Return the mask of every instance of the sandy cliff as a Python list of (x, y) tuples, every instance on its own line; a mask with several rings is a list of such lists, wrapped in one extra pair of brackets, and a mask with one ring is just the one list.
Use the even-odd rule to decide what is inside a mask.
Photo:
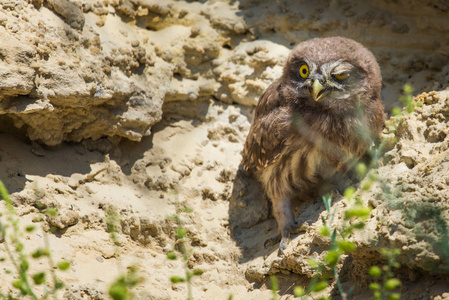
[[(287, 55), (294, 45), (311, 37), (341, 35), (356, 39), (373, 51), (381, 67), (384, 84), (382, 95), (388, 113), (397, 105), (403, 83), (412, 84), (424, 105), (402, 120), (397, 131), (398, 142), (390, 147), (380, 162), (377, 172), (386, 183), (374, 186), (362, 199), (373, 208), (367, 228), (351, 237), (360, 247), (342, 263), (344, 285), (357, 285), (354, 297), (367, 298), (367, 267), (380, 261), (380, 249), (387, 246), (401, 248), (399, 277), (402, 281), (404, 299), (442, 299), (448, 295), (447, 228), (449, 217), (448, 138), (449, 76), (449, 5), (444, 1), (294, 1), (189, 1), (115, 0), (93, 1), (61, 0), (0, 1), (0, 177), (10, 191), (23, 226), (36, 222), (43, 229), (23, 236), (29, 250), (42, 246), (47, 234), (55, 260), (66, 259), (73, 265), (68, 272), (59, 274), (68, 287), (58, 294), (65, 299), (107, 299), (107, 287), (126, 267), (135, 264), (144, 280), (136, 289), (138, 299), (186, 299), (185, 284), (172, 285), (169, 278), (184, 273), (181, 261), (166, 260), (166, 253), (174, 248), (177, 223), (167, 216), (177, 214), (188, 231), (194, 250), (188, 266), (203, 269), (205, 274), (193, 280), (194, 299), (227, 299), (231, 293), (235, 299), (270, 299), (268, 274), (278, 276), (281, 299), (290, 299), (294, 284), (306, 285), (312, 273), (305, 259), (322, 256), (329, 243), (317, 233), (325, 209), (320, 200), (304, 204), (298, 219), (315, 221), (306, 231), (294, 236), (285, 256), (279, 256), (276, 246), (265, 248), (263, 242), (276, 236), (277, 225), (270, 212), (270, 206), (256, 182), (238, 172), (243, 144), (251, 122), (252, 108), (261, 92), (280, 75)], [(110, 239), (105, 221), (106, 212), (112, 209), (121, 215), (118, 238), (119, 253)], [(1, 274), (0, 291), (5, 293), (12, 289), (13, 274)], [(338, 221), (348, 203), (341, 199), (333, 203)], [(60, 215), (49, 218), (42, 209), (56, 207)], [(45, 268), (44, 261), (37, 261), (32, 270)]]

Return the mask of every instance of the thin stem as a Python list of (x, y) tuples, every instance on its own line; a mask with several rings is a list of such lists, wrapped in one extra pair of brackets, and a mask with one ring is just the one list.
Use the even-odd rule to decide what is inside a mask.
[(339, 277), (338, 271), (336, 267), (333, 267), (334, 278), (336, 279), (337, 286), (341, 296), (342, 296), (342, 299), (345, 300), (347, 299), (347, 294), (344, 290), (341, 284)]
[(188, 296), (187, 300), (192, 300), (193, 295), (192, 294), (191, 277), (189, 269), (188, 271), (187, 261), (185, 264), (186, 272), (187, 288), (188, 292)]
[(44, 296), (45, 300), (48, 296), (48, 295), (53, 294), (55, 295), (55, 299), (58, 299), (57, 292), (58, 289), (60, 284), (57, 277), (54, 266), (55, 266), (53, 259), (49, 250), (50, 249), (50, 245), (49, 241), (48, 236), (44, 231), (43, 234), (45, 248), (48, 252), (48, 261), (53, 280), (54, 287), (53, 290), (48, 291)]

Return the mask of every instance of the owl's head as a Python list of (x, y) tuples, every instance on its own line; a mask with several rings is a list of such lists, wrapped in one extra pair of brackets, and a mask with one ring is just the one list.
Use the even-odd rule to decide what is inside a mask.
[(289, 56), (285, 65), (282, 77), (288, 91), (289, 97), (308, 106), (336, 108), (344, 110), (361, 102), (366, 102), (380, 97), (381, 81), (380, 69), (373, 54), (360, 44), (350, 39), (339, 37), (319, 38), (306, 41), (296, 46)]

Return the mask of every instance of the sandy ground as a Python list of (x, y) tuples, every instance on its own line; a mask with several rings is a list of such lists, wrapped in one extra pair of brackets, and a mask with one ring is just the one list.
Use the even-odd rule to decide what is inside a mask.
[[(26, 244), (32, 250), (43, 245), (43, 235), (48, 235), (54, 259), (58, 261), (64, 259), (71, 262), (72, 266), (68, 272), (59, 274), (70, 290), (63, 296), (87, 299), (106, 298), (104, 291), (125, 267), (136, 264), (145, 282), (135, 290), (141, 299), (182, 299), (186, 297), (185, 284), (171, 285), (170, 276), (183, 274), (182, 261), (168, 261), (165, 253), (173, 249), (176, 224), (168, 218), (175, 214), (179, 215), (193, 242), (192, 265), (206, 271), (203, 275), (192, 280), (195, 299), (225, 299), (232, 294), (237, 299), (269, 299), (271, 292), (263, 288), (254, 290), (244, 277), (246, 263), (241, 263), (241, 251), (230, 235), (229, 222), (229, 198), (232, 192), (232, 181), (238, 167), (240, 155), (245, 134), (249, 127), (249, 110), (241, 106), (230, 106), (211, 100), (186, 107), (185, 118), (179, 118), (179, 109), (174, 118), (168, 112), (153, 134), (140, 143), (124, 142), (108, 155), (92, 148), (111, 147), (106, 140), (92, 144), (66, 144), (56, 148), (37, 148), (26, 141), (10, 135), (1, 134), (2, 173), (9, 175), (4, 181), (16, 203), (22, 226), (36, 222), (47, 229), (54, 225), (57, 229), (56, 235), (39, 231), (25, 236)], [(119, 257), (106, 230), (105, 211), (116, 209), (121, 216), (122, 226), (119, 236)], [(36, 208), (36, 202), (59, 209), (58, 220), (52, 221)], [(271, 220), (265, 230), (276, 232), (275, 222)], [(4, 287), (10, 278), (2, 277)], [(40, 262), (34, 267), (41, 268), (46, 262)], [(193, 212), (182, 212), (189, 207)], [(262, 242), (263, 237), (257, 237), (258, 242)]]
[[(136, 265), (140, 276), (145, 280), (134, 290), (138, 299), (185, 299), (187, 295), (186, 284), (172, 284), (169, 277), (185, 273), (181, 260), (171, 261), (166, 258), (166, 253), (172, 251), (176, 241), (175, 232), (178, 225), (170, 216), (178, 215), (189, 236), (193, 251), (188, 267), (202, 269), (204, 274), (193, 279), (193, 294), (195, 299), (226, 299), (232, 294), (235, 299), (272, 299), (268, 275), (275, 274), (279, 278), (281, 299), (290, 299), (294, 285), (307, 285), (308, 279), (313, 273), (305, 262), (308, 256), (322, 255), (327, 243), (316, 234), (325, 207), (318, 199), (301, 207), (298, 221), (315, 220), (316, 224), (304, 233), (294, 236), (285, 256), (279, 255), (276, 245), (264, 248), (265, 240), (277, 236), (277, 225), (271, 215), (268, 202), (255, 181), (238, 171), (244, 139), (250, 124), (251, 109), (237, 105), (229, 105), (212, 100), (188, 104), (172, 102), (166, 105), (163, 120), (155, 126), (153, 134), (139, 142), (124, 141), (116, 147), (106, 139), (78, 144), (64, 144), (56, 148), (43, 147), (12, 135), (1, 134), (1, 172), (9, 175), (3, 180), (10, 191), (23, 227), (29, 224), (38, 224), (39, 231), (22, 236), (28, 251), (44, 246), (44, 237), (48, 238), (55, 261), (68, 260), (72, 265), (68, 272), (57, 272), (68, 287), (59, 294), (65, 299), (107, 299), (106, 290), (113, 280), (129, 266)], [(379, 261), (379, 248), (383, 242), (402, 243), (404, 268), (400, 276), (404, 283), (403, 292), (411, 298), (442, 295), (447, 289), (445, 276), (426, 275), (425, 266), (432, 273), (438, 272), (428, 263), (439, 263), (439, 257), (431, 256), (433, 244), (425, 239), (420, 242), (407, 231), (394, 229), (403, 221), (390, 221), (398, 217), (398, 212), (387, 203), (381, 204), (378, 189), (374, 188), (368, 197), (375, 208), (366, 230), (355, 236), (361, 249), (346, 267), (357, 275), (343, 275), (344, 283), (349, 286), (366, 277), (366, 266)], [(389, 176), (392, 186), (397, 186), (396, 180), (403, 180), (410, 169), (398, 160), (407, 161), (408, 156), (397, 152), (405, 151), (409, 135), (386, 155), (385, 165), (378, 171)], [(119, 213), (121, 222), (118, 231), (119, 247), (115, 247), (107, 231), (105, 217), (110, 209)], [(430, 99), (427, 111), (444, 108), (447, 93), (437, 98), (440, 102)], [(432, 165), (426, 169), (429, 176), (438, 177), (446, 184), (444, 169), (432, 169)], [(41, 207), (56, 207), (60, 214), (55, 217), (47, 217)], [(408, 119), (408, 128), (420, 127), (416, 120), (424, 112), (420, 111)], [(439, 151), (441, 158), (447, 151), (447, 139), (443, 139), (433, 151)], [(426, 156), (415, 154), (412, 158), (419, 167), (429, 163)], [(2, 293), (10, 290), (11, 275), (2, 276)], [(32, 270), (47, 269), (47, 264), (44, 259), (32, 262)], [(421, 216), (413, 226), (427, 228), (428, 217)], [(341, 200), (333, 204), (339, 215), (347, 204)], [(441, 193), (440, 204), (447, 205), (447, 194)], [(356, 299), (370, 296), (358, 289)], [(417, 254), (425, 260), (410, 260), (409, 256)], [(416, 141), (407, 144), (423, 149)], [(409, 177), (422, 168), (411, 169)], [(55, 234), (47, 232), (51, 228), (56, 229)]]

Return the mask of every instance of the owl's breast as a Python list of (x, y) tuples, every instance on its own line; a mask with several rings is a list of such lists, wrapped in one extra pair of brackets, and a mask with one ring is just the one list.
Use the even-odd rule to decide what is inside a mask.
[(304, 140), (308, 142), (325, 156), (337, 157), (341, 160), (348, 156), (362, 156), (368, 147), (372, 144), (373, 138), (368, 124), (363, 115), (353, 116), (349, 115), (343, 116), (325, 112), (315, 112), (314, 113), (292, 114), (292, 130), (297, 139)]
[(260, 170), (258, 176), (270, 198), (282, 198), (286, 195), (294, 193), (297, 195), (306, 196), (313, 188), (319, 181), (318, 171), (320, 164), (320, 156), (315, 147), (303, 140), (288, 140), (280, 155), (268, 166)]

